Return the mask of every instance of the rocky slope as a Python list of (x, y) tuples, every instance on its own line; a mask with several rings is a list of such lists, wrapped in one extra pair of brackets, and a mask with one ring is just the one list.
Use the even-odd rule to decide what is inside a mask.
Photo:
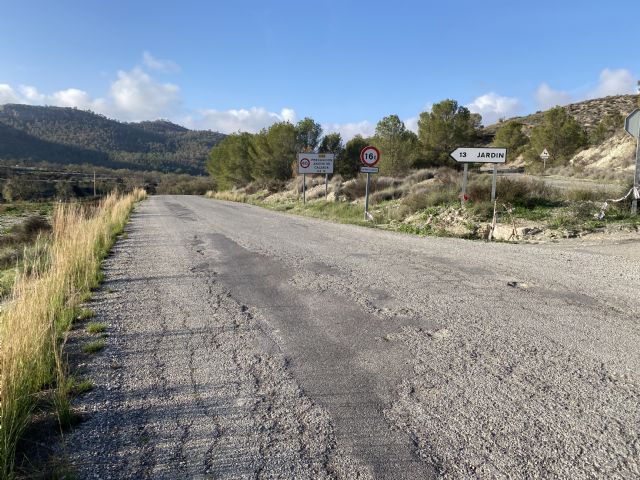
[(604, 172), (613, 170), (618, 171), (632, 172), (635, 166), (634, 158), (636, 149), (636, 142), (632, 137), (624, 132), (619, 132), (599, 145), (584, 150), (575, 155), (571, 162), (573, 166), (584, 171), (586, 174), (593, 173)]
[[(564, 106), (565, 109), (589, 131), (596, 126), (605, 115), (618, 113), (625, 116), (638, 107), (638, 95), (620, 95), (618, 96), (610, 96), (582, 101)], [(506, 121), (516, 121), (521, 123), (530, 129), (541, 123), (545, 112), (542, 110), (530, 115), (510, 118)], [(487, 126), (485, 130), (489, 134), (494, 133), (500, 127), (501, 123), (497, 123), (492, 125)]]

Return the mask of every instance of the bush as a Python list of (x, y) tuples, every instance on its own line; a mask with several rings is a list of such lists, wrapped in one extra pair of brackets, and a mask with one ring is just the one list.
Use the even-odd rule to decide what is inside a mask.
[(394, 187), (390, 187), (376, 192), (371, 195), (370, 198), (371, 203), (380, 203), (378, 202), (393, 200), (402, 197), (404, 190), (400, 188)]
[(520, 206), (530, 208), (540, 205), (554, 206), (558, 206), (561, 202), (557, 191), (540, 180), (520, 180), (504, 178), (498, 181), (496, 194), (500, 201), (504, 203), (509, 203), (515, 206)]
[(580, 202), (581, 201), (598, 201), (608, 197), (608, 195), (606, 192), (597, 190), (579, 189), (574, 189), (567, 191), (566, 196), (567, 200)]
[(422, 169), (414, 172), (409, 175), (404, 179), (403, 184), (410, 185), (415, 184), (435, 177), (435, 172), (431, 169)]
[[(365, 196), (366, 188), (366, 175), (359, 175), (358, 177), (344, 183), (338, 193), (346, 196), (350, 200), (355, 200)], [(370, 194), (381, 191), (385, 189), (398, 187), (401, 183), (401, 180), (391, 177), (380, 177), (372, 176), (370, 184)]]
[[(286, 187), (286, 182), (281, 180), (273, 179), (269, 180), (263, 180), (251, 182), (241, 190), (249, 195), (254, 194), (260, 191), (266, 190), (270, 194), (272, 194), (284, 190)], [(300, 177), (300, 187), (301, 189), (302, 181)]]
[(461, 181), (461, 173), (458, 171), (449, 167), (439, 167), (435, 174), (435, 178), (441, 183), (445, 185), (458, 185)]
[(459, 192), (457, 186), (445, 185), (437, 185), (430, 188), (423, 188), (417, 189), (403, 198), (401, 203), (410, 213), (434, 206), (451, 204), (459, 201)]
[(211, 177), (198, 177), (187, 175), (182, 175), (178, 176), (174, 175), (167, 175), (162, 177), (156, 189), (156, 193), (160, 194), (181, 195), (204, 195), (207, 191), (216, 189), (216, 183)]

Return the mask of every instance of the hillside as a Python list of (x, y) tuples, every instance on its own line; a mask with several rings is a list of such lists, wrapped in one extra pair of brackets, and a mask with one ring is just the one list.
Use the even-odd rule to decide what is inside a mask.
[[(617, 96), (611, 96), (587, 100), (571, 104), (564, 106), (565, 110), (571, 115), (588, 130), (594, 128), (606, 114), (619, 114), (625, 116), (638, 107), (638, 95), (621, 95)], [(533, 114), (506, 119), (505, 121), (516, 121), (526, 126), (525, 130), (530, 129), (541, 123), (545, 112), (539, 111)], [(486, 134), (494, 134), (503, 122), (486, 126), (484, 130)]]
[(91, 164), (111, 168), (126, 168), (138, 170), (155, 170), (167, 172), (202, 174), (206, 173), (205, 166), (209, 150), (223, 138), (223, 134), (207, 131), (192, 131), (164, 120), (129, 123), (119, 122), (95, 113), (72, 108), (48, 107), (9, 104), (0, 106), (0, 162), (48, 162), (62, 164)]

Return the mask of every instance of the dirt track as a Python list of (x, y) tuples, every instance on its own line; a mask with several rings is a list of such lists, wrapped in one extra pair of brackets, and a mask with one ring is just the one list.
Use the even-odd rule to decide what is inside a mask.
[(107, 348), (85, 365), (97, 385), (78, 405), (92, 415), (67, 438), (67, 449), (80, 478), (629, 478), (640, 476), (640, 318), (638, 314), (640, 242), (633, 238), (618, 246), (578, 245), (508, 245), (403, 235), (284, 215), (253, 207), (192, 197), (156, 196), (141, 204), (107, 264), (105, 284), (92, 307), (111, 330)]

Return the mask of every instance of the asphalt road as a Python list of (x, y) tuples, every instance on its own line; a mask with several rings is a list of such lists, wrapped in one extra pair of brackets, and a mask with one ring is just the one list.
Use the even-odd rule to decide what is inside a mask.
[(77, 402), (89, 417), (67, 437), (66, 451), (80, 478), (598, 478), (631, 478), (640, 476), (640, 320), (638, 305), (640, 289), (640, 238), (628, 238), (620, 244), (517, 245), (410, 236), (286, 215), (255, 207), (186, 196), (154, 196), (140, 205), (106, 265), (106, 282), (92, 305), (98, 320), (109, 324), (108, 347), (82, 366), (97, 387)]

